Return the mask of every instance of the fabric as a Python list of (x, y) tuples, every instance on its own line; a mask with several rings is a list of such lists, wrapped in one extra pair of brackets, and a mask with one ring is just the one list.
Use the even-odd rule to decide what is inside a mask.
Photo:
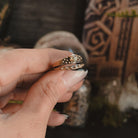
[(123, 80), (129, 76), (131, 74), (137, 71), (138, 71), (138, 63), (137, 65), (138, 57), (138, 31), (137, 27), (138, 23), (138, 0), (89, 0), (88, 2), (88, 6), (86, 12), (85, 18), (85, 22), (83, 34), (83, 43), (86, 48), (88, 51), (90, 59), (90, 73), (89, 75), (91, 80), (110, 80), (115, 78), (119, 78)]

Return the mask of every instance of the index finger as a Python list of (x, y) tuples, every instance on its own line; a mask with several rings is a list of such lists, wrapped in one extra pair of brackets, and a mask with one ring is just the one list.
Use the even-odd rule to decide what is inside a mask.
[(51, 48), (48, 48), (44, 49), (15, 49), (7, 52), (0, 55), (0, 87), (3, 86), (4, 86), (17, 79), (22, 75), (27, 74), (31, 74), (43, 72), (47, 71), (52, 64), (58, 60), (62, 59), (70, 55), (71, 55), (71, 53), (67, 51), (53, 49)]

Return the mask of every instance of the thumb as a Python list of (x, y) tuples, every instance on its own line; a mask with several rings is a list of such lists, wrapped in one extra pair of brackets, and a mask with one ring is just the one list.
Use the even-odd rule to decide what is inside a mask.
[(69, 89), (82, 80), (87, 75), (87, 71), (81, 70), (77, 71), (52, 71), (48, 73), (44, 76), (30, 88), (28, 95), (23, 105), (23, 106), (22, 110), (28, 112), (34, 113), (41, 114), (42, 118), (46, 118), (46, 116), (50, 116), (51, 112), (58, 101), (63, 95), (69, 91)]

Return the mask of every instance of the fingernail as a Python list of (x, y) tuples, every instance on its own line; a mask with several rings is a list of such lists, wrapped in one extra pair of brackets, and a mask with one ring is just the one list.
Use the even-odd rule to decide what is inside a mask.
[(62, 114), (65, 118), (65, 120), (68, 119), (69, 116), (66, 114)]
[(65, 85), (66, 86), (69, 88), (73, 86), (85, 78), (88, 72), (89, 71), (81, 70), (79, 71), (65, 71), (65, 73), (64, 73), (62, 78)]

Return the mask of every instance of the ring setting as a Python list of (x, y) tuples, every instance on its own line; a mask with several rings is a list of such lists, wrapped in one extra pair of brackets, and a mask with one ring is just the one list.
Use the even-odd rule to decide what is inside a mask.
[(74, 54), (72, 54), (72, 55), (59, 61), (55, 62), (52, 66), (53, 69), (56, 70), (77, 70), (83, 68), (85, 64), (84, 63), (83, 59), (80, 55)]

